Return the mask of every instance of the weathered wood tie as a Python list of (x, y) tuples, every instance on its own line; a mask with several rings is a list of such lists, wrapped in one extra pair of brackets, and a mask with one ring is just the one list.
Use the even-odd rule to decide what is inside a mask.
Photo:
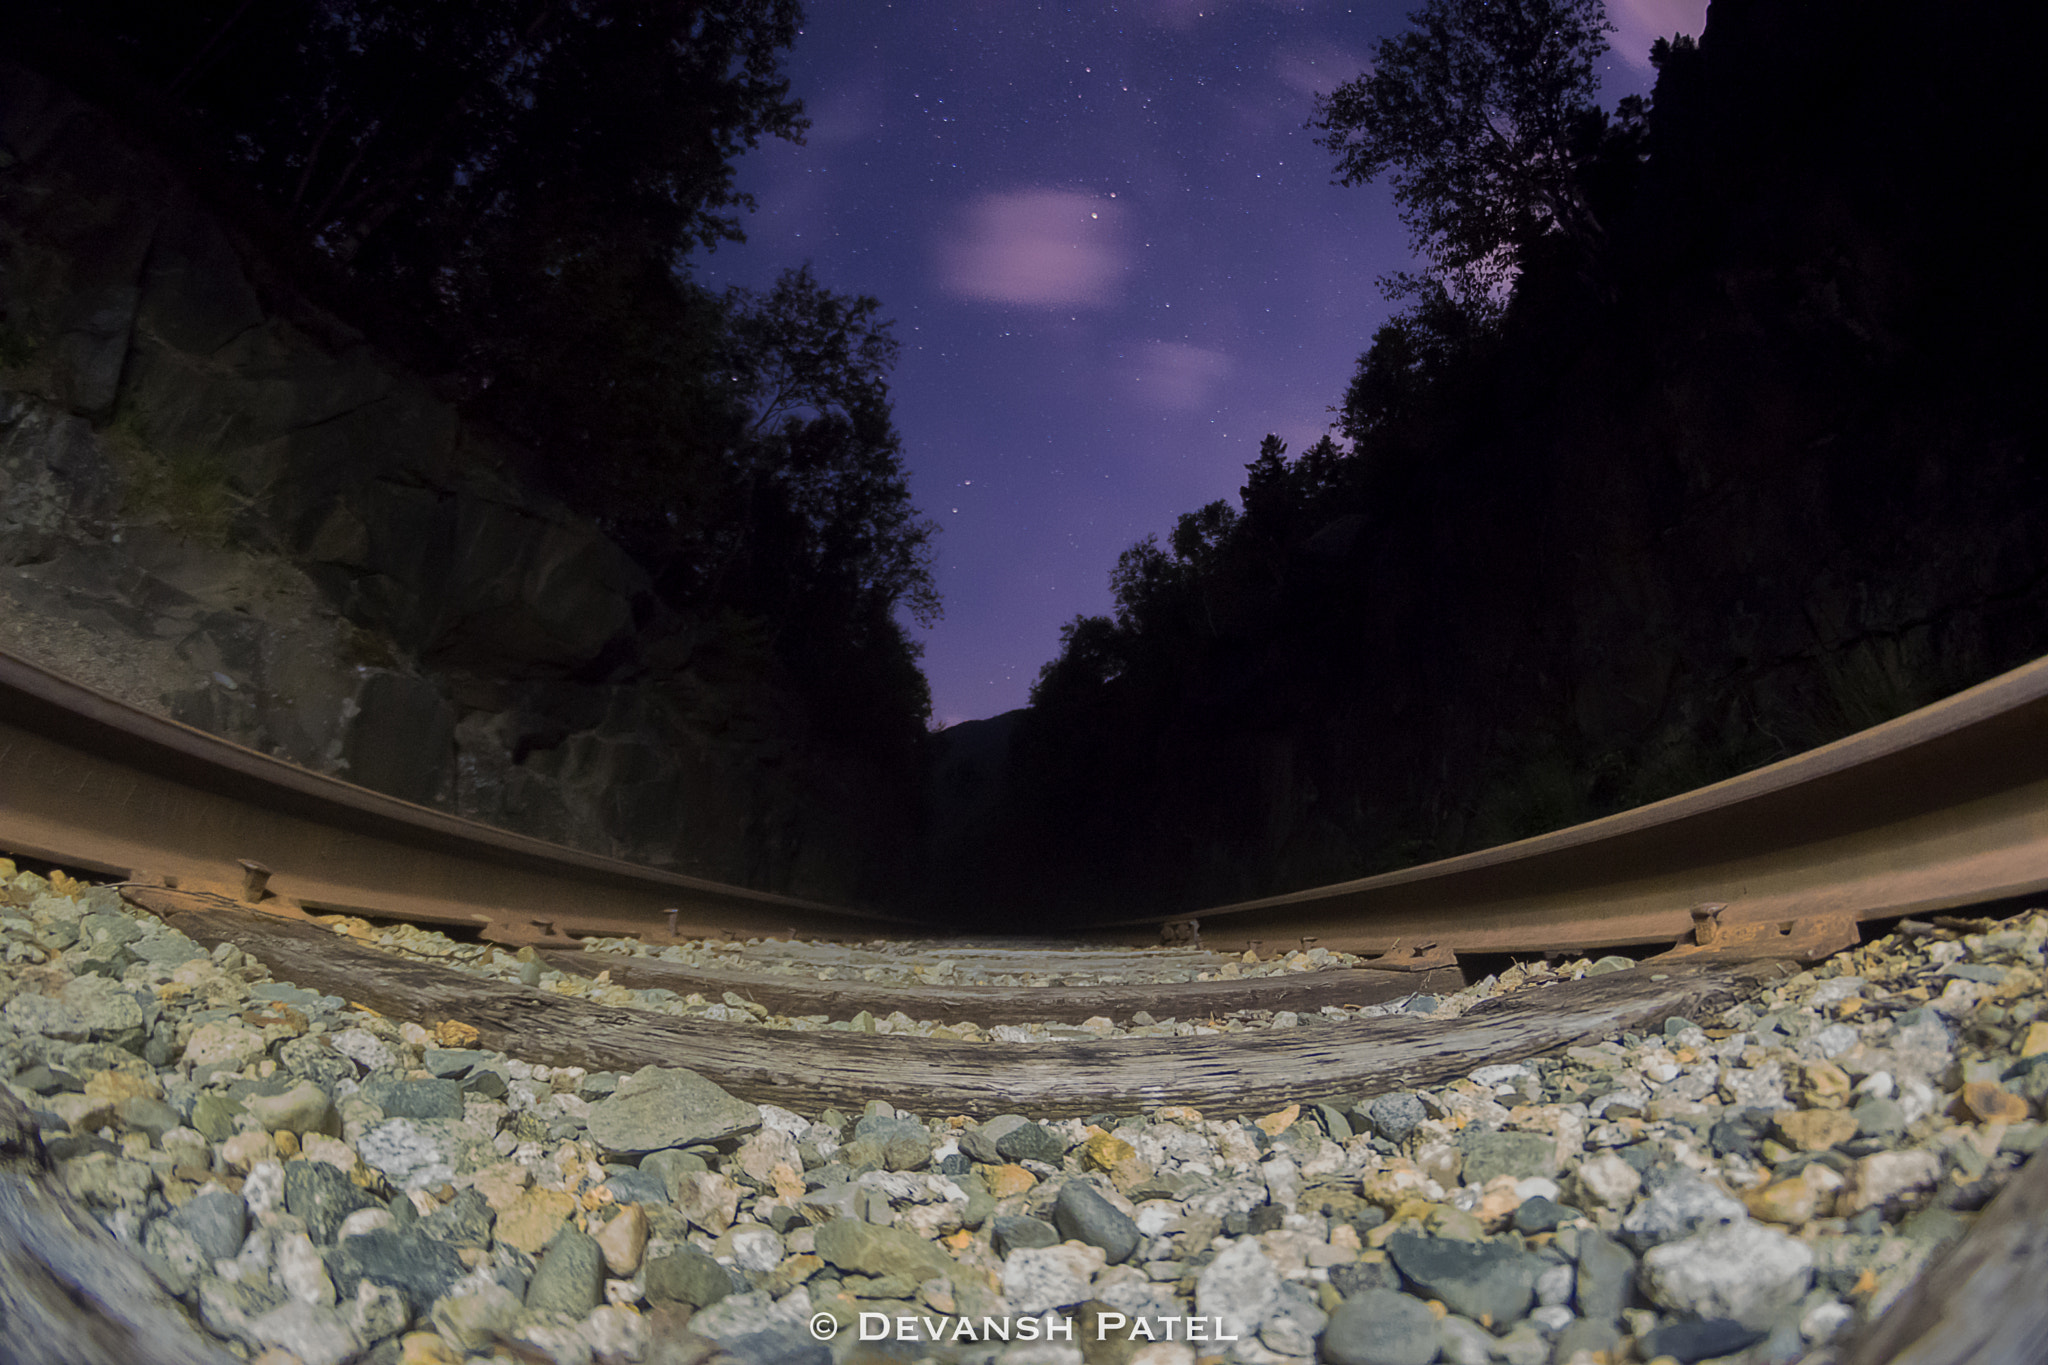
[(1338, 969), (1224, 980), (1051, 987), (907, 986), (846, 980), (820, 981), (810, 977), (692, 967), (666, 961), (551, 948), (537, 950), (547, 966), (590, 978), (607, 969), (612, 982), (637, 989), (657, 988), (715, 994), (731, 991), (774, 1012), (800, 1016), (820, 1013), (843, 1019), (862, 1009), (881, 1017), (899, 1010), (913, 1018), (987, 1025), (1036, 1022), (1079, 1022), (1102, 1015), (1122, 1023), (1141, 1010), (1156, 1017), (1193, 1018), (1248, 1009), (1314, 1011), (1326, 1005), (1383, 1003), (1413, 993), (1454, 992), (1465, 983), (1455, 967), (1414, 972)]
[(1015, 1044), (953, 1042), (895, 1035), (755, 1029), (684, 1020), (647, 1010), (607, 1006), (407, 960), (353, 942), (317, 925), (253, 913), (227, 900), (132, 886), (122, 893), (206, 946), (232, 941), (287, 981), (340, 996), (378, 1012), (427, 1024), (450, 1018), (479, 1029), (481, 1045), (546, 1064), (625, 1072), (647, 1065), (677, 1065), (699, 1071), (743, 1098), (789, 1105), (857, 1107), (875, 1096), (920, 1113), (985, 1116), (1020, 1110), (1051, 1118), (1179, 1103), (1238, 1113), (1274, 1108), (1304, 1097), (1413, 1088), (1458, 1078), (1480, 1065), (1528, 1057), (1591, 1036), (1717, 1008), (1756, 984), (1791, 972), (1784, 962), (1692, 963), (1641, 967), (1504, 997), (1449, 1023), (1408, 1014), (1312, 1028), (1185, 1038)]

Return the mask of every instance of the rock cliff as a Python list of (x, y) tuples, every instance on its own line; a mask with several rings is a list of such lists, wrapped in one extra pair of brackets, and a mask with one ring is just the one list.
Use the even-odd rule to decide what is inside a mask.
[(862, 797), (870, 775), (807, 742), (802, 720), (755, 668), (739, 666), (730, 633), (678, 617), (656, 598), (643, 571), (598, 529), (520, 482), (514, 458), (343, 319), (315, 304), (136, 131), (27, 69), (0, 61), (0, 646), (68, 672), (145, 708), (386, 793), (581, 847), (731, 881), (834, 898), (864, 899), (886, 880), (909, 813)]

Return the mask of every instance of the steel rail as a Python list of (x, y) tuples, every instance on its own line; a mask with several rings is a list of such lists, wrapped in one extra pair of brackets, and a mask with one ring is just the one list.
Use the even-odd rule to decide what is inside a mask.
[[(1404, 965), (1450, 965), (1451, 953), (1580, 951), (1620, 945), (1698, 942), (1728, 950), (1810, 956), (1840, 943), (1823, 938), (1802, 951), (1779, 928), (1854, 922), (2008, 898), (2048, 889), (2048, 658), (1898, 719), (1777, 764), (1649, 806), (1508, 845), (1365, 879), (1220, 907), (1195, 916), (1205, 947), (1283, 950), (1308, 941), (1335, 950), (1403, 956), (1428, 943), (1437, 947)], [(634, 866), (501, 831), (350, 786), (140, 711), (0, 653), (0, 847), (125, 877), (147, 870), (220, 890), (241, 885), (244, 859), (271, 869), (266, 902), (478, 927), (497, 941), (565, 941), (594, 934), (863, 937), (912, 929), (908, 922)], [(1168, 919), (1147, 916), (1076, 936), (1155, 944)], [(1700, 905), (1726, 907), (1697, 920)]]
[(0, 652), (0, 849), (125, 878), (164, 878), (172, 884), (242, 893), (253, 902), (474, 927), (503, 942), (563, 937), (570, 926), (699, 935), (869, 937), (910, 928), (908, 922), (631, 864), (497, 829), (353, 786), (139, 710)]
[[(2048, 890), (2048, 659), (2040, 659), (1904, 716), (1775, 764), (1653, 804), (1529, 839), (1377, 876), (1217, 907), (1194, 916), (1204, 947), (1287, 949), (1311, 939), (1330, 949), (1364, 953), (1435, 943), (1440, 952), (1479, 953), (1551, 948), (1571, 951), (1688, 940), (1765, 950), (1783, 930), (1825, 918), (1839, 923), (1920, 914)], [(1135, 919), (1104, 927), (1108, 938), (1139, 942), (1159, 921)]]

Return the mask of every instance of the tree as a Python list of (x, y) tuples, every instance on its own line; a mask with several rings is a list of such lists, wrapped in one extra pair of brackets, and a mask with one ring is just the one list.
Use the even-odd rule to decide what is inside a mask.
[[(1464, 309), (1499, 303), (1530, 246), (1555, 234), (1589, 255), (1605, 234), (1580, 182), (1588, 116), (1597, 118), (1594, 68), (1612, 30), (1600, 0), (1431, 0), (1409, 17), (1416, 28), (1376, 44), (1373, 70), (1319, 98), (1310, 126), (1322, 130), (1318, 142), (1336, 156), (1341, 184), (1358, 185), (1388, 173), (1415, 247), (1430, 263), (1436, 283)], [(1429, 286), (1427, 278), (1396, 274), (1389, 282), (1391, 295), (1401, 298)]]
[(729, 293), (730, 341), (724, 368), (729, 392), (752, 414), (734, 458), (734, 473), (749, 511), (753, 543), (742, 550), (756, 594), (823, 598), (843, 629), (877, 630), (900, 605), (921, 625), (933, 625), (941, 611), (929, 564), (936, 525), (918, 515), (911, 501), (885, 382), (899, 350), (875, 298), (842, 296), (819, 286), (809, 266), (784, 272), (765, 295), (738, 289)]
[(780, 67), (802, 17), (795, 0), (270, 0), (61, 0), (58, 8), (74, 27), (124, 50), (137, 70), (204, 116), (253, 182), (310, 246), (342, 267), (353, 282), (374, 284), (452, 342), (452, 358), (489, 382), (508, 336), (524, 336), (562, 279), (599, 256), (627, 256), (672, 267), (686, 252), (740, 237), (736, 212), (751, 205), (734, 187), (733, 159), (767, 135), (801, 141), (806, 122)]
[(1058, 710), (1093, 694), (1120, 675), (1125, 668), (1124, 649), (1126, 643), (1125, 632), (1110, 617), (1078, 615), (1061, 627), (1059, 654), (1043, 666), (1030, 691), (1029, 702), (1035, 708)]
[(1454, 370), (1458, 363), (1476, 352), (1491, 320), (1461, 306), (1444, 286), (1433, 281), (1416, 304), (1391, 318), (1375, 332), (1371, 346), (1361, 358), (1340, 410), (1342, 431), (1356, 444), (1423, 410), (1428, 394)]

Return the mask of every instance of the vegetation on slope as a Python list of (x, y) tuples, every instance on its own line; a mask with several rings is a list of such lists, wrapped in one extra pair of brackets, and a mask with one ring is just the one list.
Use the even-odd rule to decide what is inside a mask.
[(1238, 505), (1212, 503), (1126, 551), (1113, 573), (1114, 615), (1073, 620), (1017, 726), (1002, 795), (970, 831), (948, 830), (938, 893), (985, 906), (1012, 896), (1090, 910), (1180, 909), (1340, 879), (1536, 832), (1673, 793), (1842, 735), (2048, 651), (2038, 369), (2042, 351), (2021, 224), (2001, 188), (2041, 159), (2017, 57), (1975, 43), (1996, 14), (1981, 4), (1932, 24), (1910, 4), (1716, 0), (1702, 40), (1659, 43), (1654, 98), (1607, 115), (1592, 105), (1589, 73), (1605, 38), (1592, 0), (1430, 0), (1409, 32), (1382, 42), (1373, 72), (1323, 98), (1312, 124), (1345, 180), (1389, 175), (1426, 269), (1388, 283), (1409, 306), (1376, 333), (1338, 410), (1338, 435), (1292, 457), (1270, 436), (1250, 463)]

